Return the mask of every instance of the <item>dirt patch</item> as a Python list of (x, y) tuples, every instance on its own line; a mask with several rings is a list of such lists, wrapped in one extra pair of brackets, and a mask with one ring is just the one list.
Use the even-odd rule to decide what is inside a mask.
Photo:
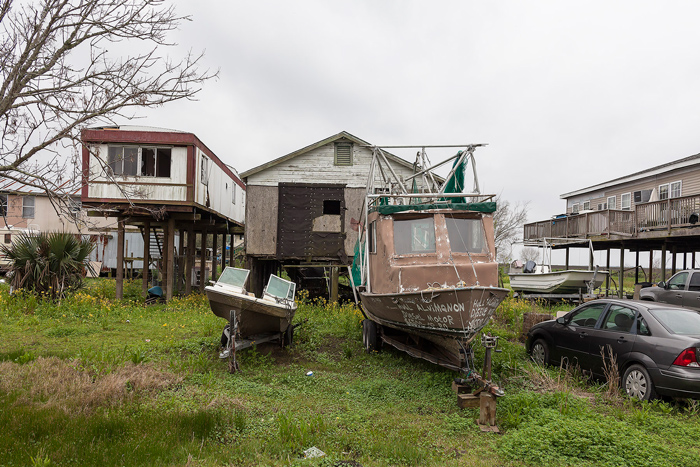
[(182, 381), (181, 377), (158, 369), (151, 365), (136, 365), (129, 363), (108, 374), (96, 376), (78, 368), (76, 363), (62, 360), (55, 357), (39, 358), (32, 362), (22, 365), (11, 362), (0, 362), (0, 388), (3, 392), (20, 394), (16, 402), (27, 404), (40, 404), (46, 406), (57, 407), (67, 412), (90, 412), (98, 407), (119, 405), (139, 395), (161, 391)]

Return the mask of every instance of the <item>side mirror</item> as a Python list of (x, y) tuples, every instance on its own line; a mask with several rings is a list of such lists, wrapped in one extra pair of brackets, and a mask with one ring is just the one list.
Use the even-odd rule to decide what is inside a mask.
[(557, 318), (556, 321), (559, 324), (564, 325), (566, 324), (566, 320), (564, 316)]
[(667, 288), (667, 284), (663, 281), (661, 281), (657, 284), (658, 286), (658, 287), (666, 289)]

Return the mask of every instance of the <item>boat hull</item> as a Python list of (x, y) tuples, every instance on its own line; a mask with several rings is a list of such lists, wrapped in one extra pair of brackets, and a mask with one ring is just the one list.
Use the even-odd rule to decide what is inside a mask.
[(510, 285), (513, 290), (522, 292), (543, 293), (572, 294), (587, 290), (589, 282), (595, 277), (594, 288), (599, 288), (606, 279), (608, 275), (608, 271), (600, 271), (596, 272), (587, 270), (568, 270), (545, 273), (513, 273), (509, 274), (510, 280)]
[(261, 299), (251, 296), (234, 292), (217, 286), (206, 286), (205, 291), (209, 300), (211, 310), (217, 316), (229, 320), (231, 310), (235, 311), (240, 335), (244, 338), (264, 333), (277, 333), (286, 331), (292, 320), (296, 309), (296, 304), (289, 305)]
[(422, 335), (431, 340), (438, 338), (462, 339), (468, 342), (486, 325), (498, 306), (509, 292), (505, 288), (473, 286), (460, 288), (445, 288), (406, 293), (380, 294), (361, 292), (362, 305), (368, 317), (377, 323), (418, 335)]

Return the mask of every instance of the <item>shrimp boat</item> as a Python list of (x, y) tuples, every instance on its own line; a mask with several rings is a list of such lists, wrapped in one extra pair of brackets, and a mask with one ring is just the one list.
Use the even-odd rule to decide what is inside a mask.
[[(235, 342), (234, 350), (245, 348), (255, 343), (261, 343), (273, 340), (279, 340), (284, 344), (291, 344), (293, 328), (291, 324), (296, 308), (295, 297), (295, 284), (272, 274), (262, 296), (258, 298), (245, 290), (250, 270), (231, 267), (226, 267), (216, 282), (205, 287), (211, 310), (217, 316), (229, 321), (229, 329), (233, 329), (233, 339), (228, 339), (229, 343)], [(222, 358), (229, 356), (224, 352)]]
[[(498, 287), (498, 268), (495, 252), (493, 214), (496, 210), (495, 195), (483, 195), (479, 193), (473, 153), (479, 145), (469, 145), (454, 156), (403, 180), (398, 179), (388, 164), (382, 148), (374, 147), (357, 251), (352, 276), (366, 318), (363, 322), (363, 341), (367, 351), (377, 350), (384, 342), (412, 355), (471, 376), (475, 375), (470, 344), (489, 321), (498, 306), (508, 293), (507, 289)], [(464, 193), (464, 171), (469, 162), (474, 170), (474, 193)], [(433, 174), (432, 169), (453, 161), (452, 170), (444, 182)], [(415, 167), (426, 167), (429, 162), (423, 145)], [(482, 383), (497, 395), (502, 395), (496, 386), (482, 379)], [(412, 183), (412, 193), (406, 187), (406, 183)], [(385, 179), (386, 174), (391, 174), (394, 178)], [(416, 180), (423, 180), (420, 188)]]

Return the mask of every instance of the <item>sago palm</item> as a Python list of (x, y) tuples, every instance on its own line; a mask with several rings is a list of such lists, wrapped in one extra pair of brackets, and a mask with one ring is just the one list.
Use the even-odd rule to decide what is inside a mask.
[(94, 247), (90, 241), (77, 238), (73, 234), (62, 232), (49, 232), (36, 235), (21, 233), (11, 246), (0, 245), (0, 254), (10, 261), (8, 273), (11, 277), (11, 285), (16, 289), (26, 289), (49, 295), (52, 298), (60, 298), (68, 291), (80, 287), (86, 271), (90, 269), (89, 256)]

